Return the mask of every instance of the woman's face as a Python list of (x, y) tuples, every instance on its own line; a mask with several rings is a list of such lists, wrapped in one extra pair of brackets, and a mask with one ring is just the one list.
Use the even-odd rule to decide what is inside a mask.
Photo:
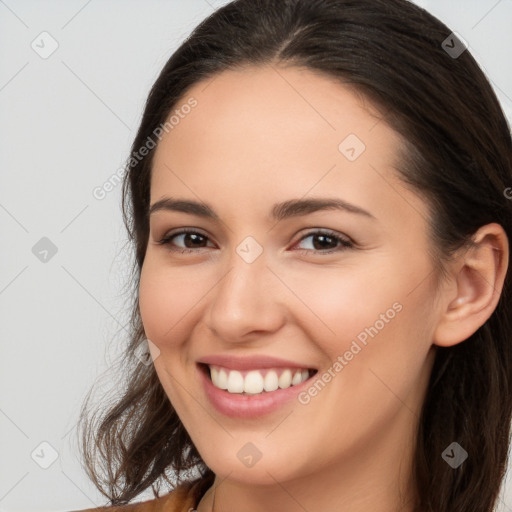
[[(307, 69), (264, 67), (225, 72), (192, 87), (179, 105), (173, 127), (161, 139), (154, 155), (150, 205), (161, 205), (150, 214), (150, 234), (140, 282), (140, 311), (160, 382), (204, 460), (214, 472), (242, 482), (274, 484), (328, 469), (347, 470), (346, 478), (363, 465), (396, 477), (392, 468), (410, 450), (433, 361), (436, 306), (433, 269), (428, 254), (426, 202), (400, 184), (393, 168), (399, 137), (347, 88)], [(216, 366), (216, 387), (211, 381), (207, 364)], [(320, 207), (324, 201), (335, 201), (348, 207)], [(181, 230), (191, 230), (197, 234), (175, 234)]]

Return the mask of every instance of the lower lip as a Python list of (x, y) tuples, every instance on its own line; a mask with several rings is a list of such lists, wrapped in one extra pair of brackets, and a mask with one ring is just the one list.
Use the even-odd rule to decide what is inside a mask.
[(286, 403), (297, 397), (298, 394), (310, 385), (310, 381), (314, 376), (310, 377), (305, 381), (300, 384), (284, 389), (280, 389), (270, 392), (265, 392), (255, 395), (232, 394), (225, 390), (220, 389), (214, 386), (210, 378), (200, 366), (198, 369), (202, 379), (207, 397), (213, 406), (221, 413), (228, 416), (239, 418), (255, 418), (268, 414), (277, 410)]

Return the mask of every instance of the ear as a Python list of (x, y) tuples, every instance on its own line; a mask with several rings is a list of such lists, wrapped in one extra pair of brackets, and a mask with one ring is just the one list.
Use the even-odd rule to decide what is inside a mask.
[(480, 228), (472, 238), (474, 246), (466, 250), (449, 265), (449, 276), (440, 298), (441, 307), (439, 320), (434, 333), (433, 344), (440, 346), (452, 346), (467, 339), (487, 321), (494, 311), (499, 301), (508, 267), (509, 257), (509, 245), (507, 236), (501, 225), (495, 223), (491, 223)]

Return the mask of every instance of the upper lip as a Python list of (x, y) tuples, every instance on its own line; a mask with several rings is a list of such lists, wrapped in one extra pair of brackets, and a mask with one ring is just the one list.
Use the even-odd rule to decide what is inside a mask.
[(312, 367), (307, 364), (303, 364), (288, 360), (263, 355), (245, 356), (246, 357), (230, 355), (212, 355), (206, 356), (196, 362), (209, 365), (216, 365), (235, 370), (252, 370), (270, 368), (294, 368), (309, 369)]

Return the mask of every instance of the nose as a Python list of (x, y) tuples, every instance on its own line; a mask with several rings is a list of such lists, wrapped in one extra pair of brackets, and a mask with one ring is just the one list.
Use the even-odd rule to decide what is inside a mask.
[(260, 338), (265, 334), (278, 331), (286, 321), (285, 291), (281, 282), (269, 268), (263, 254), (250, 264), (245, 261), (235, 252), (229, 261), (229, 266), (209, 295), (210, 299), (205, 313), (206, 325), (218, 338), (226, 342), (237, 343), (252, 340), (256, 337)]

